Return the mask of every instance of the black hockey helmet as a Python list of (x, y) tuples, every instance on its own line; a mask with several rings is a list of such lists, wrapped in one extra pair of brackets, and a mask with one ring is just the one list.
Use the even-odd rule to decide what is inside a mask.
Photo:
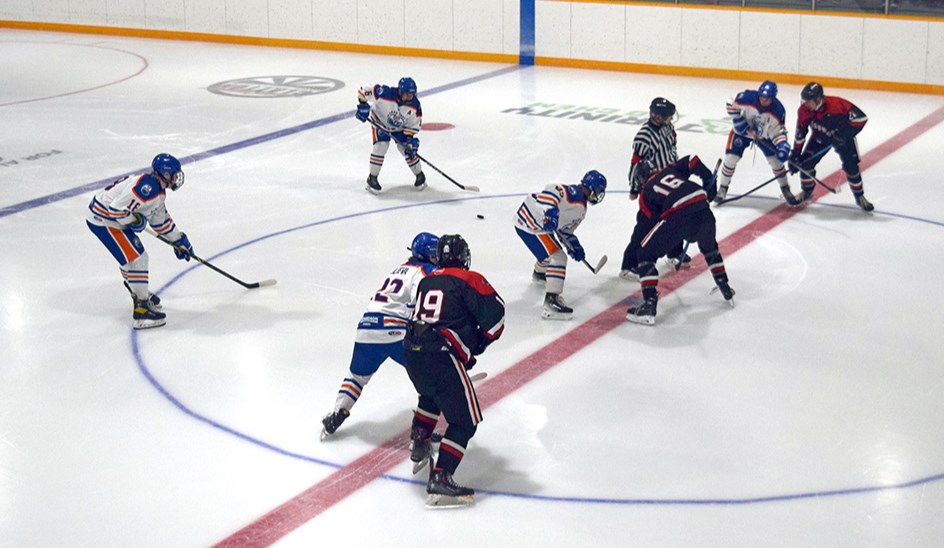
[(816, 82), (810, 82), (805, 85), (801, 92), (801, 99), (804, 101), (821, 99), (824, 95), (824, 93), (822, 85)]
[(655, 97), (650, 104), (650, 115), (657, 115), (663, 118), (668, 119), (674, 116), (676, 112), (676, 107), (673, 103), (662, 97)]
[(448, 234), (440, 237), (437, 252), (438, 259), (437, 264), (440, 268), (454, 267), (469, 270), (471, 259), (471, 253), (467, 243), (459, 234)]

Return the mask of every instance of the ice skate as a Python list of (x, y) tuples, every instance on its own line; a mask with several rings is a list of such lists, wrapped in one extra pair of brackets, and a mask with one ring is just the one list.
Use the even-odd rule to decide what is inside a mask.
[(545, 297), (542, 313), (542, 318), (556, 320), (571, 320), (573, 309), (567, 306), (561, 295), (548, 293)]
[(377, 177), (377, 176), (370, 174), (367, 179), (367, 185), (366, 190), (374, 194), (378, 194), (381, 192), (382, 188)]
[(413, 463), (413, 469), (412, 469), (414, 476), (429, 464), (432, 469), (432, 452), (431, 437), (424, 440), (414, 439), (411, 441), (410, 448), (411, 453), (410, 458)]
[(448, 508), (457, 508), (469, 506), (474, 504), (474, 490), (470, 488), (459, 486), (453, 480), (451, 474), (441, 469), (431, 469), (431, 471), (427, 486), (427, 491), (428, 495), (426, 503), (426, 507), (431, 509)]
[(800, 194), (796, 196), (797, 202), (793, 207), (798, 207), (806, 205), (812, 203), (813, 193), (813, 188), (805, 188), (801, 190)]
[(728, 190), (728, 185), (720, 184), (717, 189), (716, 195), (713, 201), (715, 204), (719, 204), (726, 199), (726, 195)]
[(856, 203), (865, 213), (870, 213), (875, 209), (872, 203), (868, 201), (862, 193), (854, 195)]
[(148, 300), (135, 299), (133, 311), (133, 329), (138, 330), (160, 327), (166, 324), (166, 314), (154, 309)]
[(636, 269), (631, 268), (629, 269), (624, 269), (619, 272), (619, 277), (626, 280), (639, 282), (639, 275)]
[(781, 187), (782, 194), (788, 205), (794, 207), (800, 205), (801, 199), (797, 197), (790, 191), (789, 187)]
[(720, 291), (723, 297), (728, 304), (732, 307), (734, 307), (734, 303), (733, 298), (736, 292), (731, 288), (727, 282), (717, 282), (717, 287), (712, 290), (712, 294), (716, 291)]
[(657, 298), (650, 298), (643, 301), (640, 305), (627, 309), (626, 319), (631, 322), (646, 325), (654, 325), (657, 309)]
[(684, 254), (680, 262), (677, 257), (668, 258), (668, 262), (675, 270), (686, 269), (690, 269), (691, 267), (692, 258), (688, 255)]
[(339, 411), (330, 413), (324, 416), (322, 420), (323, 427), (320, 438), (322, 442), (330, 435), (334, 434), (341, 425), (350, 415), (349, 410), (341, 408)]
[[(161, 303), (161, 299), (156, 295), (152, 293), (149, 293), (148, 301), (150, 309), (159, 312), (163, 310)], [(130, 294), (133, 301), (137, 299), (135, 294), (127, 281), (124, 281), (123, 284)]]
[(421, 171), (421, 172), (417, 174), (415, 179), (414, 186), (416, 190), (424, 190), (427, 186), (425, 173)]

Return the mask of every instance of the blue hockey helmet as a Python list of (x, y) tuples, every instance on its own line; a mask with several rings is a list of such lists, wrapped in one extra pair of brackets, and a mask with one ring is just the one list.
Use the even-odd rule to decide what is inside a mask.
[(415, 236), (409, 249), (412, 253), (413, 258), (426, 262), (435, 264), (438, 245), (439, 241), (439, 237), (428, 232), (421, 232)]
[(776, 83), (772, 81), (766, 80), (759, 86), (758, 90), (759, 96), (764, 98), (775, 99), (778, 92), (778, 88)]
[(415, 81), (410, 77), (404, 77), (399, 80), (398, 84), (398, 88), (401, 95), (407, 93), (416, 95), (417, 91), (417, 87)]
[(437, 253), (437, 265), (441, 268), (453, 267), (468, 270), (471, 262), (471, 253), (467, 243), (459, 234), (447, 234), (439, 238)]
[(164, 182), (168, 188), (175, 191), (183, 185), (184, 181), (184, 174), (179, 160), (170, 154), (164, 153), (159, 153), (152, 161), (151, 168)]
[(588, 190), (588, 194), (587, 198), (589, 203), (594, 204), (600, 203), (605, 196), (607, 182), (605, 176), (595, 170), (592, 170), (587, 172), (579, 183)]

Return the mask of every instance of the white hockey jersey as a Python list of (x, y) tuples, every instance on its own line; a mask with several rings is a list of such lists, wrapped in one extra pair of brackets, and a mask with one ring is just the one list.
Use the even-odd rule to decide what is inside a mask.
[(543, 227), (546, 211), (557, 207), (559, 221), (556, 231), (571, 235), (585, 218), (587, 209), (586, 199), (579, 185), (567, 185), (553, 184), (547, 186), (540, 193), (530, 194), (519, 207), (515, 221), (517, 227), (526, 232), (533, 234), (543, 234), (548, 232)]
[(412, 317), (415, 305), (419, 281), (436, 268), (431, 264), (414, 260), (410, 260), (394, 269), (385, 280), (382, 286), (372, 297), (358, 325), (354, 342), (363, 343), (388, 343), (400, 341), (405, 337), (408, 320)]
[(756, 90), (745, 90), (737, 95), (734, 99), (727, 103), (727, 112), (732, 119), (743, 118), (755, 138), (770, 140), (775, 145), (787, 140), (787, 131), (785, 127), (785, 111), (783, 105), (778, 99), (774, 98), (770, 105), (766, 107), (760, 104), (760, 96)]
[(154, 231), (172, 241), (179, 239), (181, 233), (165, 208), (166, 192), (159, 180), (150, 173), (129, 176), (118, 180), (97, 193), (89, 203), (88, 221), (94, 225), (122, 229), (134, 221), (133, 213), (137, 213), (145, 217)]
[(358, 99), (371, 105), (371, 112), (370, 117), (373, 122), (390, 133), (403, 132), (407, 138), (412, 137), (420, 131), (422, 122), (422, 109), (419, 101), (415, 96), (407, 101), (401, 101), (398, 88), (377, 84), (362, 86), (358, 92)]

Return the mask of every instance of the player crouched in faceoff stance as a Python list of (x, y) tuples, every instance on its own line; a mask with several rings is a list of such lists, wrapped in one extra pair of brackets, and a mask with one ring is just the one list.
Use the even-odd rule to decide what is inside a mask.
[[(791, 174), (800, 171), (801, 177), (802, 201), (806, 202), (812, 199), (814, 187), (815, 167), (828, 147), (832, 146), (841, 159), (842, 167), (857, 205), (865, 212), (873, 212), (874, 206), (865, 198), (859, 165), (860, 161), (856, 137), (868, 121), (868, 117), (857, 106), (842, 98), (824, 95), (823, 87), (818, 82), (810, 82), (800, 91), (803, 102), (799, 108), (794, 144), (789, 160)], [(811, 130), (810, 141), (806, 143), (807, 133)]]
[(785, 165), (791, 150), (785, 126), (785, 109), (777, 97), (778, 89), (777, 84), (769, 80), (763, 82), (757, 90), (745, 90), (737, 94), (735, 98), (727, 103), (727, 113), (732, 118), (733, 126), (728, 138), (716, 196), (713, 201), (720, 203), (725, 200), (735, 169), (745, 150), (751, 143), (756, 143), (766, 158), (780, 187), (783, 196), (789, 205), (794, 206), (801, 202), (790, 191)]
[(505, 310), (504, 301), (481, 274), (469, 270), (471, 257), (468, 245), (460, 235), (444, 235), (439, 238), (437, 257), (438, 268), (420, 281), (413, 319), (404, 341), (406, 370), (419, 396), (411, 428), (411, 460), (416, 464), (431, 459), (431, 436), (441, 412), (448, 424), (440, 444), (438, 458), (431, 468), (427, 486), (427, 508), (465, 506), (473, 503), (474, 489), (457, 485), (452, 478), (482, 417), (477, 395), (467, 372), (476, 364), (476, 357), (503, 334)]
[(414, 309), (419, 281), (435, 269), (435, 260), (439, 238), (429, 232), (421, 232), (415, 236), (410, 247), (411, 257), (392, 271), (371, 298), (365, 311), (357, 326), (355, 342), (348, 375), (342, 382), (335, 403), (334, 411), (323, 417), (321, 440), (334, 433), (350, 415), (350, 411), (358, 400), (370, 379), (384, 361), (389, 358), (400, 364), (404, 365), (404, 351), (403, 340)]
[(132, 175), (115, 181), (94, 196), (88, 207), (87, 226), (118, 262), (125, 286), (133, 300), (133, 329), (145, 329), (163, 326), (166, 322), (166, 314), (162, 312), (161, 299), (148, 290), (149, 277), (148, 255), (137, 235), (149, 224), (156, 233), (173, 243), (175, 255), (179, 259), (189, 261), (194, 250), (186, 235), (179, 230), (165, 207), (166, 189), (177, 190), (184, 184), (184, 175), (179, 160), (169, 154), (161, 153), (153, 158), (150, 173)]
[(415, 81), (409, 77), (400, 78), (397, 88), (378, 84), (361, 87), (358, 92), (358, 104), (355, 117), (362, 122), (370, 121), (372, 128), (373, 147), (370, 157), (370, 165), (366, 190), (377, 195), (382, 189), (378, 177), (392, 138), (415, 177), (414, 187), (418, 190), (426, 189), (426, 179), (417, 153), (420, 143), (416, 135), (420, 131), (422, 120), (422, 110), (420, 102), (416, 96), (417, 88)]
[(519, 207), (516, 217), (516, 232), (536, 259), (532, 276), (533, 281), (545, 283), (545, 297), (541, 318), (569, 320), (572, 316), (573, 309), (566, 304), (562, 296), (566, 272), (568, 254), (577, 262), (585, 260), (585, 252), (574, 232), (586, 216), (588, 203), (594, 205), (604, 200), (607, 183), (606, 178), (596, 170), (591, 170), (584, 175), (579, 184), (573, 185), (552, 184), (545, 187), (543, 191), (529, 195)]
[[(714, 198), (714, 190), (711, 180), (712, 174), (697, 156), (686, 156), (669, 166), (648, 176), (645, 180), (640, 197), (640, 210), (645, 213), (646, 233), (641, 242), (638, 267), (644, 302), (628, 309), (626, 319), (631, 322), (651, 325), (655, 323), (658, 295), (657, 286), (660, 277), (655, 264), (657, 259), (682, 241), (696, 242), (708, 265), (717, 286), (726, 301), (733, 306), (734, 290), (729, 286), (724, 264), (716, 239), (716, 221), (709, 207), (709, 201)], [(702, 186), (688, 179), (694, 174), (704, 182)], [(640, 164), (643, 171), (641, 175), (645, 175), (646, 169)]]

